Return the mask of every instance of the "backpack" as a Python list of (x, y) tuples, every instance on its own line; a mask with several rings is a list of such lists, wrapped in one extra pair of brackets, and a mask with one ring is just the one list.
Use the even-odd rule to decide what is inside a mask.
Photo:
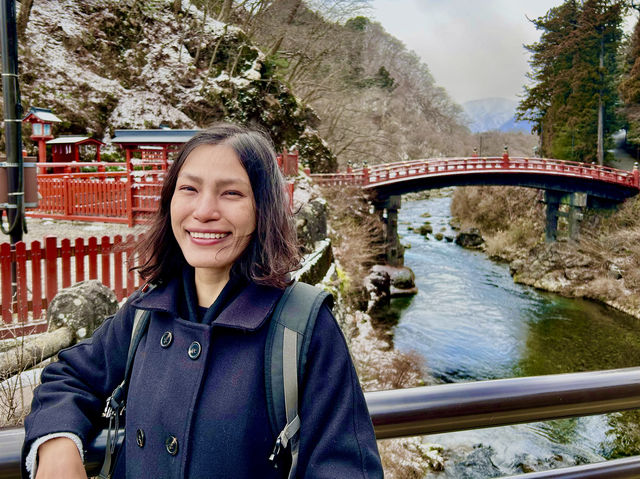
[[(298, 433), (301, 424), (298, 414), (298, 394), (299, 384), (304, 374), (308, 350), (316, 319), (321, 306), (326, 302), (332, 307), (332, 299), (328, 293), (308, 284), (296, 281), (287, 288), (277, 304), (271, 319), (265, 347), (265, 380), (267, 404), (270, 424), (273, 432), (277, 437), (274, 448), (269, 460), (277, 467), (277, 459), (282, 450), (289, 447), (291, 458), (291, 465), (288, 478), (295, 478), (299, 443)], [(146, 331), (150, 317), (150, 311), (137, 309), (135, 314), (125, 370), (124, 379), (107, 400), (103, 416), (109, 420), (104, 462), (98, 479), (110, 479), (113, 472), (114, 456), (118, 447), (119, 419), (125, 409), (128, 386), (136, 350)]]

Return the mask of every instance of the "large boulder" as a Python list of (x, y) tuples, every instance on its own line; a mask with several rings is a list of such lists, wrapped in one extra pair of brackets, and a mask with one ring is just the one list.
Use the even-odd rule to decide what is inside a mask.
[(391, 275), (391, 284), (394, 288), (401, 289), (411, 289), (415, 287), (415, 276), (413, 272), (410, 268), (405, 267), (395, 270)]
[(424, 236), (427, 236), (428, 234), (432, 234), (433, 230), (433, 229), (432, 225), (428, 222), (426, 222), (418, 228), (418, 233)]
[(372, 269), (368, 276), (365, 278), (364, 283), (368, 296), (367, 313), (373, 315), (382, 311), (388, 307), (390, 298), (390, 290), (391, 282), (389, 273), (382, 267), (376, 264)]
[(109, 316), (115, 313), (118, 308), (118, 304), (115, 293), (95, 279), (81, 282), (60, 291), (53, 299), (47, 309), (48, 332), (43, 334), (17, 338), (11, 348), (0, 352), (0, 377), (7, 377), (14, 374), (32, 367), (78, 341), (90, 337), (98, 326)]
[(301, 207), (301, 208), (296, 214), (296, 226), (299, 243), (302, 245), (305, 253), (309, 253), (314, 251), (316, 242), (324, 240), (327, 236), (327, 202), (322, 198), (318, 198), (310, 201)]
[(118, 308), (118, 302), (114, 292), (96, 280), (87, 280), (76, 284), (59, 292), (53, 299), (47, 310), (47, 318), (49, 325), (49, 331), (64, 327), (72, 331), (78, 341), (91, 336), (97, 327), (109, 316), (115, 314)]

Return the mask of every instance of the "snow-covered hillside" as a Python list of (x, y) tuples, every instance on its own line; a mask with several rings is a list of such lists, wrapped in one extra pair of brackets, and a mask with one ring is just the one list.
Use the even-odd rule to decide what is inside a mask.
[(50, 108), (64, 121), (55, 128), (54, 134), (87, 132), (108, 142), (116, 128), (158, 128), (161, 124), (176, 128), (205, 127), (215, 121), (230, 120), (260, 125), (270, 131), (278, 148), (297, 148), (315, 171), (330, 171), (336, 159), (312, 127), (317, 120), (315, 113), (296, 99), (282, 82), (272, 76), (265, 56), (239, 28), (220, 23), (206, 16), (187, 0), (183, 0), (181, 12), (173, 11), (175, 2), (168, 0), (145, 2), (134, 0), (33, 0), (24, 40), (19, 46), (22, 99), (25, 110), (32, 106)]

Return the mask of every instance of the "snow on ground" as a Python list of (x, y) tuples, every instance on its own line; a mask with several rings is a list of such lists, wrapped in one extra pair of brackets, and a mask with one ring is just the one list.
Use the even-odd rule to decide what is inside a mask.
[(52, 33), (58, 26), (68, 38), (80, 37), (87, 33), (78, 20), (84, 15), (77, 10), (76, 2), (65, 0), (56, 2), (48, 2), (46, 6), (35, 3), (31, 13), (27, 31), (32, 56), (46, 59), (46, 65), (49, 69), (46, 87), (48, 91), (55, 92), (66, 91), (69, 83), (80, 84), (84, 82), (99, 90), (109, 92), (119, 96), (122, 88), (117, 80), (111, 80), (98, 75), (86, 68), (82, 68), (70, 58), (69, 50)]
[(128, 128), (139, 129), (144, 129), (151, 125), (156, 125), (159, 119), (166, 123), (173, 124), (180, 124), (187, 128), (196, 128), (197, 126), (189, 117), (179, 110), (165, 103), (160, 95), (152, 92), (127, 90), (122, 93), (119, 99), (119, 103), (112, 113), (109, 120), (110, 124), (126, 125)]
[[(131, 229), (125, 224), (74, 221), (47, 219), (27, 218), (28, 233), (23, 235), (23, 240), (28, 244), (34, 240), (43, 241), (46, 236), (55, 236), (59, 239), (68, 238), (72, 240), (76, 238), (88, 238), (92, 236), (96, 237), (122, 235), (132, 234), (137, 235), (143, 232), (145, 228), (139, 225)], [(8, 242), (9, 238), (6, 234), (0, 242)]]

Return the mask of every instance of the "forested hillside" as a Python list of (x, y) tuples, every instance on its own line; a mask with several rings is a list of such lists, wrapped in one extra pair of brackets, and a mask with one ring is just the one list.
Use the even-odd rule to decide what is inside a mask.
[[(22, 100), (25, 107), (35, 106), (51, 108), (64, 122), (56, 127), (55, 134), (87, 132), (107, 141), (116, 128), (157, 128), (164, 125), (174, 128), (204, 127), (214, 121), (227, 120), (260, 125), (269, 130), (279, 148), (298, 148), (315, 171), (331, 171), (337, 160), (314, 129), (319, 120), (313, 110), (299, 100), (276, 74), (270, 61), (240, 28), (216, 20), (189, 2), (153, 1), (148, 2), (104, 0), (88, 1), (63, 0), (54, 2), (34, 0), (23, 4), (19, 19), (23, 29), (20, 46), (20, 65)], [(29, 149), (33, 143), (27, 140), (25, 144)]]
[[(363, 16), (341, 19), (345, 23), (331, 23), (294, 1), (289, 8), (282, 8), (282, 2), (272, 2), (273, 6), (264, 15), (274, 12), (264, 24), (267, 28), (257, 30), (256, 37), (261, 45), (269, 45), (279, 41), (282, 28), (275, 25), (286, 25), (276, 62), (280, 67), (279, 71), (303, 101), (311, 104), (321, 119), (318, 129), (344, 165), (348, 161), (359, 163), (365, 158), (371, 162), (385, 162), (420, 157), (463, 154), (470, 152), (469, 133), (462, 125), (462, 109), (451, 101), (443, 88), (437, 86), (426, 65), (413, 53), (408, 51), (401, 42), (386, 33), (382, 27)], [(287, 22), (296, 7), (298, 12), (295, 22)]]

